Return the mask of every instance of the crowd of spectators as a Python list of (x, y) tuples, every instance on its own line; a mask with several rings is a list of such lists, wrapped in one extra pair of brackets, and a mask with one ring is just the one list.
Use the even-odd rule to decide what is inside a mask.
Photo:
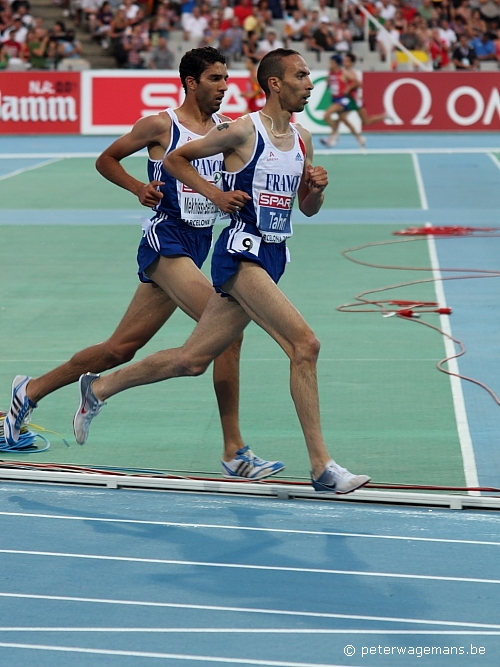
[(381, 31), (375, 22), (369, 21), (369, 39), (372, 50), (378, 50), (383, 61), (393, 56), (398, 49), (394, 42), (399, 42), (410, 51), (425, 54), (435, 70), (453, 68), (457, 70), (478, 70), (480, 62), (489, 61), (500, 62), (500, 0), (422, 0), (420, 4), (413, 4), (408, 0), (393, 1), (381, 0), (375, 3), (364, 2), (365, 7), (386, 30)]
[(43, 18), (31, 16), (29, 0), (14, 0), (11, 4), (6, 0), (0, 0), (0, 69), (44, 69), (71, 68), (69, 63), (82, 60), (82, 44), (76, 39), (74, 30), (67, 30), (64, 22), (58, 20), (49, 30), (44, 24)]
[[(105, 0), (55, 0), (78, 27), (86, 29), (102, 48), (114, 56), (117, 66), (132, 69), (170, 69), (178, 62), (172, 48), (173, 36), (177, 45), (181, 39), (186, 48), (209, 45), (222, 50), (230, 65), (250, 59), (250, 70), (266, 52), (281, 46), (293, 47), (302, 42), (303, 48), (316, 54), (319, 61), (322, 52), (349, 53), (353, 48), (353, 43), (367, 39), (372, 51), (378, 51), (381, 60), (394, 61), (398, 43), (431, 61), (435, 70), (453, 66), (460, 70), (478, 69), (478, 62), (488, 60), (500, 62), (500, 0), (361, 0), (362, 11), (358, 5), (344, 0)], [(45, 27), (42, 19), (32, 17), (28, 0), (0, 0), (0, 68), (19, 60), (34, 68), (54, 69), (63, 60), (82, 57), (82, 48), (73, 30), (67, 30), (63, 22), (57, 22), (50, 30)]]

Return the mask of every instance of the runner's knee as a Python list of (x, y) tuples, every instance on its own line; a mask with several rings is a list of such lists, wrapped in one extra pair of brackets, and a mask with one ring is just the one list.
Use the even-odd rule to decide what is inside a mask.
[(105, 355), (110, 368), (129, 362), (133, 359), (137, 351), (141, 348), (143, 344), (138, 342), (139, 341), (132, 340), (120, 342), (121, 341), (113, 341), (113, 339), (109, 339), (102, 344)]
[(304, 333), (299, 340), (294, 343), (294, 346), (292, 362), (296, 364), (309, 363), (316, 363), (319, 355), (321, 344), (312, 330)]
[(207, 369), (212, 360), (210, 359), (199, 357), (195, 357), (182, 352), (180, 352), (177, 361), (178, 372), (182, 376), (196, 377), (203, 374)]

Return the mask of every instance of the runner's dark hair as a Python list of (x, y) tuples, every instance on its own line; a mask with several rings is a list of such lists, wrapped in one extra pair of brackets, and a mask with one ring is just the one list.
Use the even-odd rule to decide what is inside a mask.
[(257, 76), (258, 82), (267, 97), (270, 95), (270, 91), (268, 81), (270, 77), (275, 77), (282, 79), (284, 75), (285, 69), (284, 59), (293, 55), (300, 55), (297, 51), (290, 49), (278, 48), (267, 53), (261, 60), (257, 72)]
[(202, 74), (207, 68), (216, 63), (226, 64), (226, 57), (219, 51), (207, 45), (206, 47), (196, 48), (185, 53), (180, 62), (179, 67), (179, 74), (183, 88), (187, 93), (186, 78), (191, 75), (198, 83)]

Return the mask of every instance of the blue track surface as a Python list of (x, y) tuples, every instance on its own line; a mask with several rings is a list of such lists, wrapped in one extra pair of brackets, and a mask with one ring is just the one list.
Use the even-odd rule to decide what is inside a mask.
[[(154, 658), (173, 665), (196, 663), (307, 665), (440, 665), (445, 656), (408, 654), (409, 647), (463, 647), (464, 655), (448, 657), (448, 664), (497, 666), (500, 643), (500, 582), (497, 563), (500, 546), (500, 517), (496, 514), (346, 506), (328, 503), (279, 501), (184, 494), (93, 490), (5, 484), (0, 486), (1, 569), (4, 575), (0, 592), (0, 664), (15, 667), (33, 664), (44, 666), (144, 665)], [(363, 648), (381, 645), (407, 651), (403, 661), (400, 655), (362, 655)], [(469, 644), (486, 650), (472, 659)], [(352, 658), (343, 654), (348, 644), (357, 650)], [(102, 654), (121, 650), (129, 655)]]
[(500, 170), (486, 154), (441, 154), (437, 155), (418, 155), (429, 206), (430, 209), (468, 209), (471, 213), (471, 220), (469, 224), (474, 224), (474, 211), (488, 209), (496, 209), (497, 213), (500, 206)]
[[(368, 149), (396, 149), (405, 148), (412, 149), (425, 148), (465, 148), (492, 147), (500, 145), (498, 133), (470, 133), (429, 134), (419, 133), (367, 133)], [(38, 136), (0, 136), (0, 153), (35, 152), (51, 152), (56, 151), (81, 152), (103, 151), (117, 136), (88, 136), (66, 135), (58, 136), (54, 135)], [(358, 146), (354, 138), (348, 135), (341, 135), (338, 146), (342, 149), (357, 148)], [(320, 137), (315, 135), (314, 140), (315, 149), (325, 148), (320, 142)]]
[[(461, 374), (479, 379), (500, 395), (500, 316), (498, 302), (500, 287), (500, 278), (451, 281), (445, 284), (446, 301), (453, 308), (452, 325), (453, 335), (465, 343), (468, 352), (459, 361)], [(484, 486), (500, 486), (500, 408), (483, 389), (465, 381), (463, 387), (470, 430), (474, 448), (480, 484)], [(472, 268), (500, 270), (500, 238), (465, 238), (436, 241), (441, 267)]]

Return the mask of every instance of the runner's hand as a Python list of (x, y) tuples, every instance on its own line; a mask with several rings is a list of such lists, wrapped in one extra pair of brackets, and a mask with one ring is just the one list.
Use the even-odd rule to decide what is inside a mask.
[(325, 189), (328, 184), (328, 173), (323, 167), (319, 166), (314, 167), (309, 165), (307, 169), (306, 177), (305, 181), (309, 188), (311, 192), (317, 193), (321, 193)]
[(163, 197), (163, 193), (159, 192), (156, 188), (165, 184), (159, 181), (152, 181), (149, 183), (144, 185), (139, 192), (138, 197), (139, 200), (142, 205), (147, 207), (152, 208), (158, 204)]
[(250, 200), (250, 196), (246, 193), (240, 190), (234, 190), (236, 191), (224, 192), (221, 191), (214, 200), (214, 202), (223, 213), (234, 213), (240, 210)]

